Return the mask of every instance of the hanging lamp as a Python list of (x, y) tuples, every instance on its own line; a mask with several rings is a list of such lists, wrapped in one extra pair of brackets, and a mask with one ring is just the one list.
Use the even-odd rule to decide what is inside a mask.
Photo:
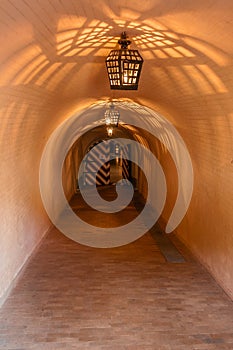
[(105, 119), (105, 123), (107, 126), (110, 125), (115, 126), (117, 127), (119, 122), (120, 114), (119, 110), (115, 108), (115, 106), (113, 102), (111, 102), (109, 106), (106, 110), (104, 114)]
[(126, 32), (121, 33), (121, 39), (117, 41), (121, 47), (119, 50), (112, 50), (109, 54), (106, 60), (106, 65), (111, 89), (120, 90), (137, 90), (141, 71), (143, 62), (143, 59), (138, 51), (139, 50), (132, 50), (127, 47), (132, 43), (127, 37)]

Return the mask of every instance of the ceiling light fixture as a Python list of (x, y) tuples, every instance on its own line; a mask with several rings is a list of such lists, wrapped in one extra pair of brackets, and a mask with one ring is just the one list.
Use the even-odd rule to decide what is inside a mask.
[(126, 32), (121, 33), (121, 39), (117, 41), (121, 47), (119, 50), (112, 50), (109, 54), (106, 60), (106, 65), (111, 89), (122, 90), (137, 90), (141, 71), (143, 62), (143, 59), (137, 50), (127, 49), (131, 42), (127, 37)]
[(107, 133), (110, 138), (113, 134), (113, 128), (111, 127), (107, 127)]
[(106, 110), (104, 114), (105, 119), (105, 123), (107, 126), (110, 125), (115, 126), (117, 127), (119, 122), (120, 114), (119, 110), (116, 109), (114, 104), (115, 103), (111, 102), (109, 107)]

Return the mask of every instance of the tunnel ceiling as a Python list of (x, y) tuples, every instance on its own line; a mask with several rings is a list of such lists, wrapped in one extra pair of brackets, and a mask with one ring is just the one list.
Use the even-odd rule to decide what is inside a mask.
[[(35, 119), (39, 119), (38, 123), (49, 123), (44, 115), (49, 114), (51, 125), (68, 116), (78, 107), (103, 98), (130, 98), (140, 103), (155, 106), (159, 110), (182, 119), (182, 108), (185, 115), (190, 99), (194, 103), (203, 103), (203, 97), (208, 101), (213, 97), (226, 100), (224, 108), (228, 111), (230, 89), (229, 78), (232, 74), (232, 67), (233, 1), (177, 1), (143, 1), (135, 0), (130, 1), (84, 0), (74, 1), (42, 0), (38, 1), (24, 0), (0, 1), (1, 21), (1, 73), (0, 78), (3, 108), (9, 107), (9, 96), (14, 97), (13, 103), (18, 104), (20, 99), (20, 107), (27, 113), (28, 99), (35, 109)], [(137, 48), (145, 60), (139, 90), (135, 92), (119, 91), (114, 93), (110, 90), (105, 65), (105, 59), (110, 51), (117, 46), (117, 40), (124, 29), (132, 41), (131, 48)]]

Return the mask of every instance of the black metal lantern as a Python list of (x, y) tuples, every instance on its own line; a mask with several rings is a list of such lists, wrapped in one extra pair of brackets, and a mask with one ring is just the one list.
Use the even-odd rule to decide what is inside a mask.
[(106, 64), (110, 85), (111, 89), (122, 90), (137, 90), (141, 71), (143, 62), (143, 59), (137, 50), (128, 49), (128, 45), (130, 45), (131, 41), (127, 39), (126, 32), (121, 33), (121, 39), (117, 42), (121, 45), (121, 49), (117, 50), (112, 50), (106, 60)]

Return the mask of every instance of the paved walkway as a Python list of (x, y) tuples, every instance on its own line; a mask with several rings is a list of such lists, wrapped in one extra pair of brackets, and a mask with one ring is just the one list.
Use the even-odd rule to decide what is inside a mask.
[[(182, 253), (186, 261), (182, 263), (170, 263), (165, 258), (149, 232), (137, 241), (126, 246), (110, 249), (96, 249), (80, 245), (68, 239), (54, 228), (43, 242), (39, 250), (32, 258), (14, 290), (0, 311), (0, 349), (35, 350), (84, 349), (133, 350), (233, 350), (233, 306), (230, 300), (205, 270), (191, 258), (184, 249)], [(127, 211), (119, 216), (111, 214), (115, 225), (127, 215)], [(89, 217), (89, 209), (82, 206), (82, 215)], [(78, 204), (77, 197), (73, 202)], [(107, 222), (111, 225), (111, 217)], [(93, 223), (95, 218), (92, 213)]]

